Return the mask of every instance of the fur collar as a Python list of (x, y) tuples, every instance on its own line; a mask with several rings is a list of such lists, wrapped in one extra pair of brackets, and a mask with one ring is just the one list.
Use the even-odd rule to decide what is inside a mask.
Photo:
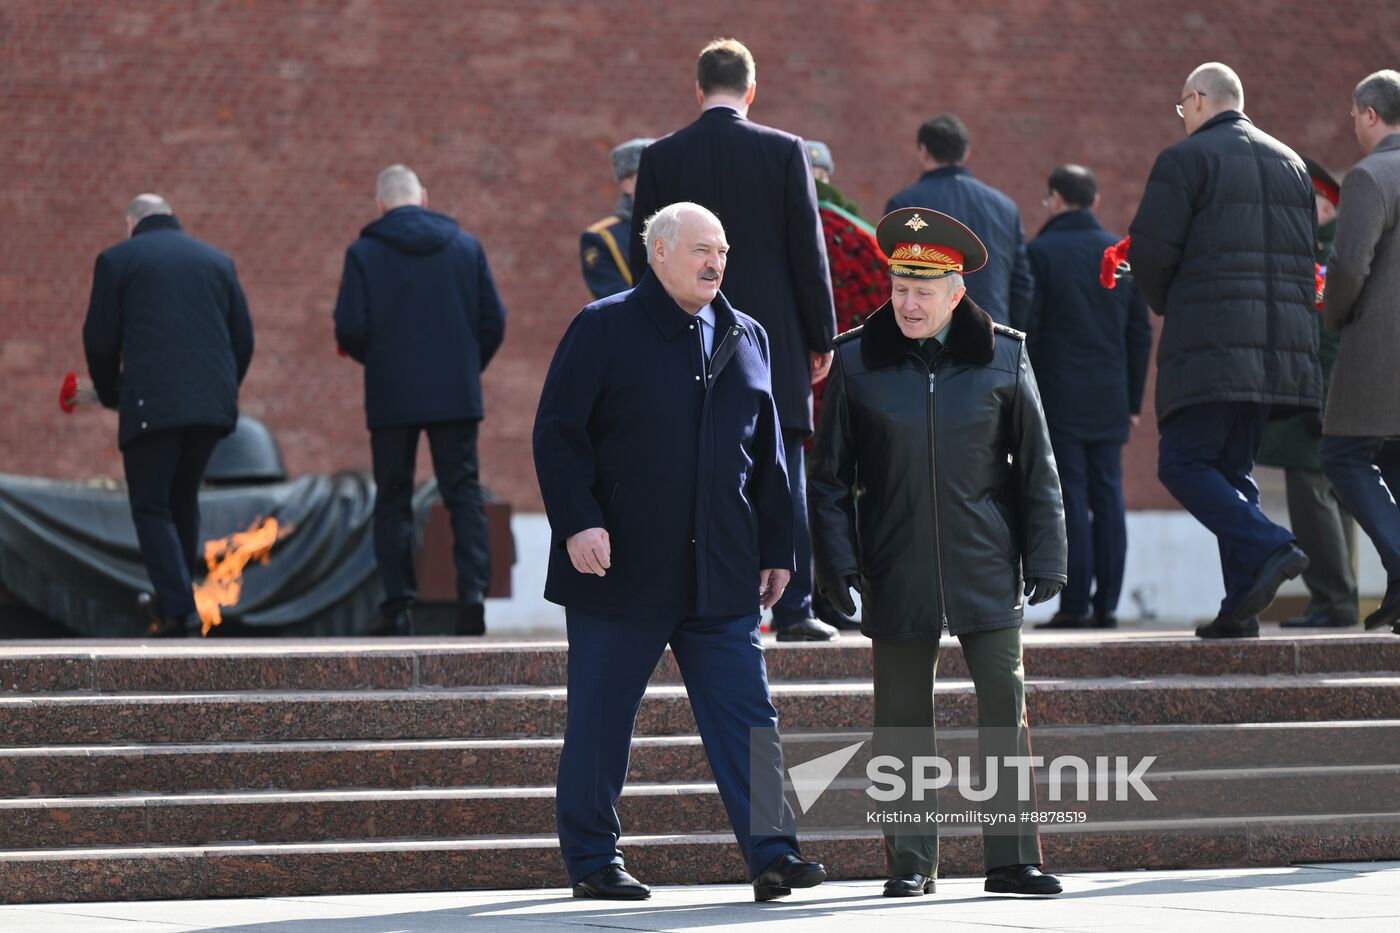
[[(994, 357), (994, 326), (992, 318), (965, 295), (954, 310), (947, 338), (946, 350), (950, 354), (969, 364), (981, 366), (990, 363)], [(887, 367), (915, 350), (917, 344), (902, 334), (895, 319), (891, 303), (887, 302), (869, 317), (862, 328), (861, 355), (866, 368), (875, 369)]]

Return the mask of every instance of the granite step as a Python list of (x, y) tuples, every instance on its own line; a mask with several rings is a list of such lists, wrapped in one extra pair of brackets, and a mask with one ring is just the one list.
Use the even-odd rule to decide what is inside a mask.
[[(233, 793), (0, 800), (0, 850), (148, 845), (199, 846), (241, 842), (282, 843), (548, 834), (555, 828), (555, 790), (551, 787)], [(1052, 800), (1043, 768), (1038, 775), (1038, 798), (1041, 809), (1072, 814), (1068, 819), (1104, 824), (1138, 820), (1231, 819), (1285, 814), (1296, 817), (1348, 813), (1388, 813), (1400, 817), (1393, 789), (1400, 784), (1400, 765), (1381, 766), (1211, 770), (1179, 772), (1148, 770), (1143, 782), (1156, 799), (1096, 800), (1091, 782), (1082, 801), (1066, 786), (1066, 801)], [(644, 835), (718, 833), (730, 825), (715, 784), (669, 782), (629, 785), (617, 806), (622, 823), (631, 832)], [(860, 830), (867, 813), (880, 805), (865, 793), (866, 781), (837, 780), (803, 816), (799, 826)], [(944, 790), (937, 798), (944, 811), (975, 812), (977, 807)]]
[[(176, 788), (188, 792), (495, 786), (506, 787), (548, 783), (557, 770), (560, 737), (516, 739), (351, 740), (320, 742), (259, 742), (171, 745), (101, 745), (0, 748), (0, 798), (93, 796), (162, 792)], [(1088, 760), (1098, 755), (1157, 756), (1162, 767), (1178, 769), (1377, 765), (1394, 763), (1400, 743), (1400, 720), (1298, 722), (1294, 723), (1178, 724), (1118, 726), (1034, 726), (1035, 752), (1047, 758), (1075, 754)], [(707, 782), (712, 774), (697, 736), (637, 736), (632, 747), (629, 775), (634, 782)], [(789, 760), (806, 760), (851, 743), (864, 732), (828, 734), (787, 734)], [(976, 754), (974, 729), (946, 727), (939, 730), (939, 752), (949, 758)]]
[[(207, 694), (91, 695), (44, 695), (0, 698), (0, 747), (66, 745), (368, 739), (497, 738), (560, 735), (564, 729), (566, 690), (561, 687), (501, 687), (430, 691), (286, 692)], [(1384, 719), (1400, 708), (1400, 673), (1295, 675), (1286, 678), (1250, 675), (1026, 680), (1031, 725), (1287, 722)], [(873, 702), (870, 682), (842, 681), (827, 683), (774, 684), (772, 693), (785, 731), (861, 728), (871, 721)], [(659, 685), (648, 688), (636, 723), (641, 735), (688, 735), (697, 731), (683, 686)], [(935, 691), (941, 724), (956, 727), (976, 724), (976, 698), (970, 682), (944, 678)]]
[[(556, 686), (565, 683), (566, 647), (562, 644), (475, 643), (457, 639), (349, 640), (342, 642), (253, 639), (148, 645), (124, 643), (77, 647), (70, 641), (57, 648), (0, 647), (0, 694), (225, 692), (235, 690), (290, 691), (397, 690), (515, 685)], [(1202, 641), (1191, 636), (1066, 633), (1031, 633), (1025, 636), (1025, 668), (1032, 676), (1060, 678), (1145, 677), (1179, 675), (1299, 674), (1379, 671), (1400, 672), (1400, 640), (1392, 636), (1287, 636), (1238, 641)], [(779, 644), (766, 637), (769, 676), (775, 683), (868, 678), (871, 648), (865, 638), (849, 634), (830, 644)], [(943, 677), (968, 677), (958, 643), (950, 640), (939, 663)], [(680, 677), (668, 652), (653, 679), (657, 683), (678, 683)]]
[[(73, 850), (0, 852), (0, 902), (22, 903), (247, 897), (283, 897), (363, 893), (535, 887), (557, 889), (565, 886), (556, 840), (549, 836), (304, 844), (255, 844), (196, 847), (103, 847)], [(1392, 814), (1328, 814), (1323, 816), (1154, 821), (1045, 827), (1042, 838), (1046, 867), (1063, 874), (1076, 871), (1233, 866), (1280, 866), (1302, 861), (1357, 860), (1400, 857), (1400, 818)], [(628, 836), (621, 841), (631, 870), (652, 885), (743, 882), (746, 875), (730, 835)], [(868, 835), (830, 834), (804, 837), (804, 854), (822, 860), (833, 879), (881, 879), (885, 870), (881, 841)], [(980, 835), (969, 827), (944, 827), (940, 849), (941, 875), (974, 876), (982, 874)]]

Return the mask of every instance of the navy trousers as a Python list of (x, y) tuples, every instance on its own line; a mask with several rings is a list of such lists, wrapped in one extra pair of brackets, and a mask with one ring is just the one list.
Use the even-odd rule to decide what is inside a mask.
[(1060, 477), (1065, 513), (1068, 550), (1067, 583), (1060, 597), (1060, 611), (1078, 617), (1090, 616), (1091, 610), (1091, 584), (1095, 584), (1092, 599), (1092, 613), (1099, 618), (1115, 615), (1122, 589), (1127, 547), (1126, 518), (1122, 487), (1121, 444), (1089, 444), (1052, 435), (1053, 450)]
[(205, 425), (156, 431), (133, 439), (122, 449), (129, 501), (141, 555), (153, 587), (157, 606), (167, 616), (182, 618), (195, 612), (192, 579), (198, 572), (201, 564), (200, 515), (198, 496), (203, 476), (214, 449), (225, 431)]
[[(770, 832), (754, 832), (750, 795), (766, 800), (781, 799), (782, 759), (776, 740), (777, 715), (770, 698), (757, 614), (732, 618), (685, 618), (680, 612), (599, 614), (567, 609), (568, 651), (567, 723), (557, 783), (557, 828), (567, 875), (575, 883), (608, 864), (625, 864), (618, 844), (622, 829), (615, 808), (626, 778), (635, 721), (647, 683), (668, 642), (682, 674), (707, 756), (751, 879), (779, 855), (798, 851), (793, 813), (783, 804)], [(772, 738), (772, 749), (762, 748), (753, 757), (769, 764), (750, 780), (750, 735), (756, 727)]]
[(1337, 496), (1374, 544), (1387, 574), (1389, 587), (1400, 581), (1400, 511), (1394, 495), (1400, 488), (1400, 442), (1379, 437), (1324, 436), (1321, 445), (1320, 460)]
[(775, 631), (803, 620), (811, 616), (813, 581), (812, 555), (806, 498), (805, 455), (804, 446), (807, 435), (803, 431), (783, 430), (786, 465), (794, 511), (794, 544), (795, 570), (782, 596), (773, 608), (773, 627)]
[(1252, 584), (1255, 571), (1271, 554), (1295, 539), (1292, 533), (1269, 520), (1259, 507), (1259, 492), (1251, 474), (1267, 419), (1268, 405), (1242, 402), (1221, 402), (1196, 405), (1179, 410), (1160, 424), (1158, 478), (1180, 504), (1217, 537), (1226, 593), (1221, 605), (1222, 614), (1232, 612)]

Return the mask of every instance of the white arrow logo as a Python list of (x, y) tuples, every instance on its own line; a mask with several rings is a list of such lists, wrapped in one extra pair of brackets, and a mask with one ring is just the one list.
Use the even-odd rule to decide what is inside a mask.
[(798, 765), (789, 768), (788, 772), (803, 815), (810, 809), (864, 744), (862, 741)]

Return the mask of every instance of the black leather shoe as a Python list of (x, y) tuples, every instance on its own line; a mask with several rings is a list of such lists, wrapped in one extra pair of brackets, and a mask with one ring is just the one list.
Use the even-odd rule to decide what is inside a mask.
[(1295, 545), (1290, 543), (1283, 546), (1270, 555), (1255, 572), (1253, 584), (1243, 597), (1233, 614), (1236, 619), (1246, 619), (1257, 616), (1273, 602), (1278, 590), (1286, 581), (1299, 575), (1308, 567), (1309, 560), (1306, 554)]
[(588, 898), (622, 900), (641, 900), (650, 898), (650, 888), (631, 876), (621, 865), (611, 864), (592, 873), (573, 885), (572, 893), (574, 898)]
[(915, 897), (935, 892), (935, 878), (917, 873), (892, 876), (884, 885), (883, 895), (887, 897)]
[(1109, 614), (1100, 616), (1096, 615), (1093, 622), (1093, 628), (1100, 629), (1116, 629), (1118, 625), (1117, 615)]
[(1061, 893), (1063, 888), (1056, 877), (1042, 873), (1036, 865), (1014, 865), (993, 869), (988, 872), (984, 885), (984, 891), (991, 893), (1048, 896)]
[(157, 615), (148, 622), (146, 633), (148, 637), (157, 638), (181, 638), (186, 636), (190, 630), (189, 619), (185, 617), (162, 615)]
[(480, 602), (467, 602), (459, 604), (458, 617), (455, 630), (455, 634), (459, 636), (480, 636), (485, 634), (484, 603)]
[(805, 861), (794, 853), (790, 852), (777, 857), (752, 880), (756, 902), (762, 902), (786, 896), (795, 888), (809, 888), (821, 884), (827, 877), (824, 867), (817, 862)]
[(1355, 618), (1341, 618), (1330, 616), (1325, 613), (1314, 613), (1308, 615), (1283, 620), (1279, 623), (1281, 628), (1341, 628), (1354, 626), (1358, 624)]
[(1061, 611), (1056, 613), (1050, 620), (1035, 625), (1035, 629), (1086, 629), (1091, 627), (1093, 622), (1092, 616), (1079, 616)]
[(174, 616), (163, 613), (156, 603), (153, 595), (149, 593), (142, 593), (137, 596), (137, 605), (145, 624), (145, 636), (153, 638), (173, 638), (184, 637), (190, 629), (196, 614), (185, 616)]
[(1242, 621), (1236, 621), (1234, 617), (1222, 614), (1212, 620), (1197, 627), (1195, 633), (1198, 637), (1208, 639), (1239, 638), (1257, 638), (1259, 634), (1259, 623), (1256, 616)]
[(839, 634), (835, 628), (811, 617), (791, 623), (783, 624), (780, 628), (775, 621), (774, 625), (777, 641), (783, 642), (794, 641), (830, 641), (836, 639)]
[(1367, 631), (1381, 628), (1386, 625), (1393, 625), (1400, 621), (1400, 582), (1388, 584), (1385, 595), (1379, 607), (1365, 619), (1364, 626)]
[(367, 634), (374, 636), (411, 636), (413, 632), (413, 618), (411, 605), (403, 605), (393, 608), (383, 608)]

